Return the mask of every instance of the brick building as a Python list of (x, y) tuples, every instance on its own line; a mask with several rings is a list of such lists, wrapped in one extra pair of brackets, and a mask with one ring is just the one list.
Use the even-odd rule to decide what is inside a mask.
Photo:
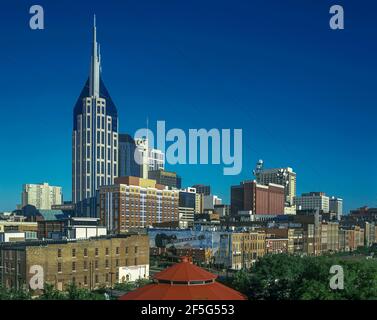
[(239, 211), (250, 211), (256, 215), (279, 215), (284, 214), (285, 196), (285, 191), (284, 186), (270, 183), (271, 184), (265, 185), (257, 184), (255, 180), (253, 181), (243, 181), (240, 185), (231, 187), (231, 211), (232, 215), (237, 215)]
[(9, 288), (28, 288), (36, 269), (43, 270), (43, 283), (49, 283), (59, 290), (63, 290), (69, 283), (75, 283), (81, 288), (93, 289), (104, 286), (111, 286), (118, 282), (132, 281), (139, 277), (148, 279), (149, 273), (149, 244), (147, 235), (131, 234), (93, 238), (89, 240), (71, 241), (39, 241), (0, 245), (0, 285)]
[(245, 268), (250, 268), (257, 259), (257, 258), (265, 255), (265, 244), (266, 236), (265, 232), (228, 232), (220, 235), (220, 242), (219, 253), (216, 257), (216, 264), (235, 270), (239, 270)]
[(130, 228), (142, 228), (150, 226), (157, 223), (170, 222), (179, 220), (179, 205), (178, 207), (179, 192), (175, 190), (168, 190), (164, 186), (157, 184), (155, 180), (145, 179), (134, 177), (123, 177), (115, 179), (115, 185), (103, 186), (99, 188), (99, 206), (101, 223), (106, 226), (110, 233), (118, 233), (125, 232)]

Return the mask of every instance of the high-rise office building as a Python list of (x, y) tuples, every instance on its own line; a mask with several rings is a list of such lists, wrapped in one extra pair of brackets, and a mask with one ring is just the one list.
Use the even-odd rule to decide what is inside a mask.
[(100, 186), (113, 184), (115, 179), (118, 175), (118, 120), (117, 109), (110, 96), (102, 80), (100, 73), (100, 56), (99, 47), (96, 37), (96, 26), (94, 21), (93, 32), (93, 39), (90, 75), (83, 88), (74, 108), (73, 119), (72, 154), (72, 202), (76, 203), (95, 196), (96, 191)]
[(197, 185), (192, 186), (192, 188), (195, 188), (197, 193), (208, 196), (209, 195), (211, 194), (211, 187), (208, 185), (197, 184)]
[(186, 188), (186, 189), (179, 191), (179, 226), (182, 228), (192, 227), (194, 222), (194, 217), (196, 206), (196, 190), (193, 188)]
[(138, 162), (140, 166), (140, 173), (138, 176), (144, 179), (148, 179), (149, 163), (149, 148), (148, 139), (144, 137), (140, 138), (136, 138), (135, 141), (138, 153), (136, 157), (135, 158)]
[(284, 187), (280, 185), (269, 183), (268, 186), (259, 184), (255, 181), (244, 181), (239, 185), (231, 187), (231, 211), (232, 215), (237, 215), (239, 211), (251, 211), (255, 215), (279, 215), (284, 214)]
[(254, 171), (255, 177), (256, 175), (256, 180), (258, 184), (268, 185), (270, 183), (282, 185), (285, 187), (285, 200), (288, 206), (292, 206), (294, 203), (294, 198), (296, 195), (296, 174), (291, 167), (284, 168), (280, 168), (264, 169), (262, 160), (260, 160), (257, 165), (257, 167)]
[(213, 210), (215, 205), (219, 205), (222, 204), (222, 199), (215, 195), (204, 195), (202, 196), (203, 206), (203, 210)]
[(340, 220), (343, 213), (343, 199), (335, 197), (331, 197), (329, 200), (329, 208), (330, 212), (335, 212), (337, 216), (337, 219)]
[(329, 211), (329, 197), (324, 194), (326, 193), (322, 192), (311, 192), (307, 193), (303, 193), (300, 197), (295, 197), (294, 202), (298, 210), (317, 210), (325, 212), (323, 213), (328, 213)]
[(140, 158), (140, 152), (134, 152), (138, 150), (135, 140), (128, 134), (119, 134), (119, 159), (118, 163), (119, 165), (119, 169), (118, 176), (121, 177), (128, 176), (141, 177), (141, 171), (142, 167), (139, 162)]
[(164, 170), (165, 162), (165, 156), (163, 152), (157, 149), (149, 148), (149, 143), (147, 137), (142, 137), (134, 139), (128, 134), (119, 134), (119, 169), (118, 176), (131, 176), (140, 177), (148, 180), (149, 172), (152, 171)]
[(120, 177), (116, 179), (114, 184), (109, 186), (101, 186), (99, 192), (99, 214), (102, 224), (106, 226), (109, 233), (113, 234), (124, 232), (131, 228), (142, 228), (151, 226), (158, 223), (171, 222), (178, 222), (178, 200), (179, 190), (169, 190), (164, 186), (157, 184), (155, 180), (138, 178), (139, 177)]
[(165, 155), (161, 150), (150, 148), (148, 153), (148, 157), (149, 171), (160, 170), (164, 170), (165, 166)]
[(148, 173), (148, 178), (151, 179), (156, 180), (158, 184), (160, 184), (168, 187), (172, 189), (180, 189), (181, 187), (181, 177), (179, 176), (174, 172), (172, 172), (166, 171), (162, 169), (159, 169), (155, 170), (150, 170)]
[(23, 185), (22, 198), (22, 207), (29, 205), (34, 205), (37, 209), (46, 210), (50, 210), (52, 206), (57, 205), (61, 205), (63, 200), (62, 193), (62, 188), (57, 186), (50, 186), (47, 182), (42, 184), (27, 184)]

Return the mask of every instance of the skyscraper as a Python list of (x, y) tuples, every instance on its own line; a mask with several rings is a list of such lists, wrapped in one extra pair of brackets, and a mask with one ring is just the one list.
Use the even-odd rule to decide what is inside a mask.
[(128, 176), (141, 177), (141, 172), (142, 166), (138, 163), (139, 159), (134, 157), (140, 157), (140, 152), (136, 152), (137, 148), (135, 140), (128, 134), (119, 134), (119, 164), (118, 162), (119, 171), (118, 176), (123, 177)]
[(329, 199), (329, 208), (330, 212), (335, 212), (337, 215), (337, 219), (340, 220), (343, 213), (343, 199), (336, 197), (335, 198), (334, 196)]
[(259, 160), (256, 168), (254, 171), (254, 175), (256, 176), (256, 180), (258, 184), (269, 185), (267, 184), (272, 183), (282, 185), (285, 187), (285, 200), (287, 205), (292, 206), (294, 203), (294, 198), (296, 195), (296, 174), (291, 167), (283, 168), (279, 168), (265, 169), (263, 166), (263, 160)]
[(101, 66), (99, 45), (96, 38), (96, 26), (94, 17), (92, 52), (91, 61), (90, 75), (83, 88), (74, 108), (73, 119), (72, 152), (72, 201), (76, 203), (88, 198), (95, 196), (97, 190), (100, 186), (113, 184), (118, 174), (118, 120), (117, 109), (110, 96), (102, 80), (100, 73)]

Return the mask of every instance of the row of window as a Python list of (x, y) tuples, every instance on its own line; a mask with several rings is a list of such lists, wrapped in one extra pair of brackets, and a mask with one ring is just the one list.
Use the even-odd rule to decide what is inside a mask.
[[(111, 278), (111, 274), (110, 273), (106, 273), (104, 276), (105, 278), (105, 282), (108, 282), (112, 280)], [(99, 277), (101, 277), (97, 274), (95, 274), (94, 277), (94, 284), (98, 285), (99, 283)], [(83, 279), (83, 283), (85, 286), (88, 285), (88, 277), (86, 274)], [(76, 283), (76, 277), (72, 277), (72, 283)], [(116, 272), (116, 278), (114, 279), (118, 280), (119, 276), (119, 274), (120, 273)], [(129, 278), (128, 274), (127, 277)]]
[[(92, 266), (87, 263), (89, 262), (85, 260), (84, 262), (83, 260), (83, 269), (84, 271), (88, 271), (88, 268)], [(71, 266), (72, 272), (76, 272), (77, 270), (77, 262), (72, 262), (72, 264)], [(57, 267), (57, 271), (58, 273), (62, 273), (62, 263), (60, 262), (58, 262)], [(93, 266), (95, 270), (99, 269), (99, 261), (97, 260), (95, 260)], [(105, 268), (110, 268), (110, 262), (107, 258), (105, 261)], [(120, 260), (118, 259), (116, 259), (115, 263), (115, 267), (119, 267), (120, 265)], [(138, 263), (138, 259), (136, 258), (134, 258), (134, 265), (137, 265)], [(125, 259), (125, 266), (128, 266), (129, 264), (129, 260), (127, 259)]]
[[(74, 247), (71, 251), (72, 257), (77, 257), (77, 251)], [(62, 257), (62, 250), (60, 247), (57, 251), (57, 255), (59, 259), (60, 258)], [(88, 255), (88, 249), (86, 248), (84, 248), (83, 253), (84, 257), (87, 257)], [(108, 255), (110, 254), (110, 250), (107, 246), (105, 249), (105, 255), (109, 256)], [(120, 247), (116, 247), (115, 253), (118, 255), (120, 254)], [(95, 256), (99, 256), (99, 248), (95, 248)], [(134, 253), (137, 254), (138, 252), (138, 248), (136, 245), (134, 248)], [(128, 254), (129, 252), (129, 247), (126, 247), (125, 249), (125, 253)]]

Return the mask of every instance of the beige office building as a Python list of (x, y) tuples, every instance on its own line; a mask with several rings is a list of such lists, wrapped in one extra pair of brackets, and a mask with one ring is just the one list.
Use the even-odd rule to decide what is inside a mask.
[(61, 205), (63, 200), (62, 193), (62, 188), (57, 186), (50, 186), (47, 182), (42, 184), (27, 184), (23, 185), (22, 198), (22, 207), (28, 205), (32, 205), (39, 209), (46, 210), (50, 210), (53, 205)]

